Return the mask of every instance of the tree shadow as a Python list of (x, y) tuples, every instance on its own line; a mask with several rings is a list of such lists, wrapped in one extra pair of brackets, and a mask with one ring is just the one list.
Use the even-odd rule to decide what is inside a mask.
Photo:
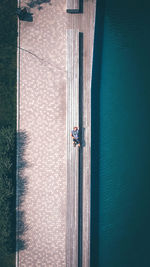
[(28, 1), (24, 7), (20, 7), (20, 4), (19, 7), (17, 9), (16, 13), (19, 19), (20, 20), (30, 22), (34, 21), (33, 20), (33, 13), (30, 12), (30, 9), (35, 8), (37, 8), (39, 10), (43, 9), (42, 3), (43, 4), (47, 4), (51, 5), (51, 0), (28, 0)]
[(40, 5), (48, 3), (50, 6), (51, 4), (51, 0), (29, 0), (29, 2), (27, 4), (28, 7), (31, 8), (36, 8), (36, 7), (40, 10), (44, 8)]
[(27, 176), (26, 177), (24, 173), (25, 169), (29, 166), (25, 158), (25, 151), (29, 142), (26, 131), (21, 131), (17, 133), (17, 166), (16, 171), (17, 175), (16, 184), (16, 250), (17, 252), (21, 250), (23, 250), (27, 248), (27, 241), (24, 240), (24, 235), (27, 231), (29, 227), (25, 224), (25, 220), (24, 215), (25, 215), (24, 211), (22, 207), (28, 187)]
[(33, 13), (30, 13), (30, 10), (25, 7), (23, 8), (17, 8), (17, 12), (16, 12), (20, 20), (25, 21), (32, 22), (33, 20)]

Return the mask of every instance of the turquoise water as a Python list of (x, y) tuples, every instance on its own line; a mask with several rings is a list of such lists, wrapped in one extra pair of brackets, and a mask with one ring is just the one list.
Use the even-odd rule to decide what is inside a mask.
[(129, 1), (106, 0), (97, 3), (97, 12), (95, 36), (95, 43), (93, 67), (92, 96), (92, 186), (91, 211), (91, 267), (150, 267), (150, 8), (147, 1)]

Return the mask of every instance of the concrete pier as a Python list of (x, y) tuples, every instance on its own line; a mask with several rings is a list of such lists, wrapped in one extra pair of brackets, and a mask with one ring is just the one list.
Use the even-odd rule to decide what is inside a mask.
[(80, 168), (80, 179), (83, 181), (76, 187), (80, 194), (78, 207), (81, 212), (77, 218), (79, 227), (78, 256), (76, 253), (75, 261), (70, 262), (70, 266), (77, 266), (80, 257), (83, 267), (88, 267), (90, 263), (90, 159), (91, 137), (91, 82), (94, 32), (95, 18), (96, 0), (83, 1), (83, 12), (80, 14), (70, 14), (66, 12), (66, 1), (53, 0), (40, 3), (36, 1), (29, 1), (20, 0), (20, 6), (27, 6), (32, 21), (26, 20), (18, 21), (18, 57), (17, 112), (17, 128), (18, 132), (17, 145), (17, 242), (16, 267), (66, 267), (66, 239), (71, 238), (71, 233), (67, 228), (67, 216), (71, 203), (67, 203), (68, 188), (67, 167), (67, 136), (68, 132), (66, 127), (67, 111), (67, 95), (66, 91), (67, 83), (67, 73), (66, 66), (67, 46), (66, 29), (75, 29), (83, 33), (83, 37), (80, 61), (82, 71), (79, 76), (79, 81), (81, 90), (79, 98), (79, 125), (81, 129), (82, 137), (82, 146), (79, 159)]

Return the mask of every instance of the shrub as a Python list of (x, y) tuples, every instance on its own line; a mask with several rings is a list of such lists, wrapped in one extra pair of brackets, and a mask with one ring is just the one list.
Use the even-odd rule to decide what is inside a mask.
[(7, 255), (13, 252), (14, 252), (15, 246), (15, 237), (14, 233), (15, 229), (15, 167), (16, 163), (15, 156), (15, 131), (11, 128), (13, 127), (2, 127), (0, 131), (0, 214), (0, 230), (1, 228), (0, 237), (0, 261), (7, 253)]

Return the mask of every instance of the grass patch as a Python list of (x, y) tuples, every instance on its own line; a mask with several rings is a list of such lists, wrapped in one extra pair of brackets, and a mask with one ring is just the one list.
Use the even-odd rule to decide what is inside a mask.
[(0, 227), (1, 231), (0, 236), (0, 267), (15, 267), (15, 258), (16, 244), (15, 240), (16, 236), (16, 231), (15, 233), (16, 225), (15, 202), (16, 194), (15, 189), (16, 181), (16, 80), (17, 58), (17, 20), (16, 16), (17, 0), (1, 0), (0, 3)]

